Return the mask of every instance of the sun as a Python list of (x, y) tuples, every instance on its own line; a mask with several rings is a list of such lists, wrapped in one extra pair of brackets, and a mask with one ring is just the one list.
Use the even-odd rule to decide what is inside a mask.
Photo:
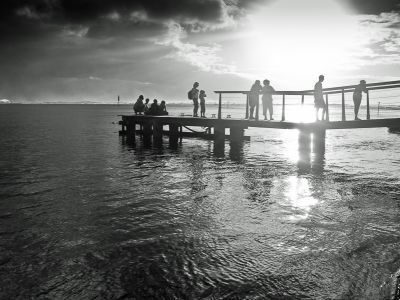
[[(267, 76), (273, 81), (279, 80), (289, 87), (300, 87), (311, 82), (320, 74), (327, 74), (332, 77), (339, 76), (344, 70), (354, 66), (353, 55), (359, 45), (357, 43), (357, 25), (345, 9), (333, 0), (304, 0), (300, 1), (286, 0), (278, 0), (270, 4), (258, 8), (249, 19), (248, 27), (249, 37), (246, 41), (246, 50), (243, 56), (243, 62), (249, 69), (254, 71), (261, 76)], [(271, 78), (273, 75), (276, 79)]]

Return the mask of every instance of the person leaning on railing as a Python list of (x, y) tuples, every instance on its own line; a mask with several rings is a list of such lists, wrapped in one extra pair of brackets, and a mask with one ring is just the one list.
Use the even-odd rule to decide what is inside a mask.
[(250, 115), (250, 118), (248, 119), (255, 119), (254, 116), (254, 110), (257, 105), (258, 105), (259, 101), (259, 95), (262, 89), (262, 87), (260, 83), (260, 80), (256, 80), (254, 84), (252, 85), (249, 96)]
[(368, 93), (367, 92), (366, 82), (365, 80), (361, 80), (359, 85), (356, 86), (353, 94), (354, 112), (355, 116), (355, 120), (362, 120), (358, 118), (358, 114), (362, 98), (362, 92)]

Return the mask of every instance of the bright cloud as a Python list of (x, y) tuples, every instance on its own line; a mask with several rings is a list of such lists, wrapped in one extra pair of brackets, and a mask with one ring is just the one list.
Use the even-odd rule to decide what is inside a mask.
[(157, 45), (169, 46), (173, 48), (174, 52), (169, 55), (169, 57), (184, 61), (204, 71), (218, 73), (216, 74), (231, 73), (235, 73), (236, 69), (235, 66), (222, 63), (222, 60), (218, 53), (222, 48), (217, 44), (210, 45), (206, 46), (202, 45), (198, 45), (183, 41), (187, 38), (187, 34), (180, 24), (174, 22), (170, 22), (167, 24), (168, 28), (167, 34), (163, 38), (155, 40)]

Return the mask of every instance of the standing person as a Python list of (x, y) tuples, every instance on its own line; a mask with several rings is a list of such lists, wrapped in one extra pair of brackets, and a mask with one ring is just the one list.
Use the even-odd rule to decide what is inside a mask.
[(252, 85), (249, 96), (250, 114), (250, 118), (248, 119), (255, 119), (254, 114), (254, 110), (257, 105), (258, 107), (259, 101), (259, 96), (260, 92), (262, 89), (262, 87), (260, 83), (260, 80), (256, 80), (254, 84)]
[(357, 85), (354, 91), (353, 96), (354, 108), (355, 120), (362, 120), (358, 118), (358, 114), (362, 98), (362, 92), (368, 93), (367, 92), (366, 82), (365, 80), (361, 80), (359, 84), (360, 85)]
[(199, 91), (197, 88), (199, 87), (199, 83), (197, 82), (196, 81), (193, 85), (193, 87), (188, 93), (188, 98), (193, 101), (194, 106), (193, 111), (193, 117), (198, 117), (198, 110), (199, 104), (198, 100), (199, 96)]
[(204, 90), (201, 90), (199, 96), (200, 100), (201, 116), (201, 117), (205, 117), (205, 97), (207, 97), (207, 96)]
[(326, 105), (324, 100), (323, 93), (322, 83), (324, 80), (324, 76), (322, 75), (319, 76), (319, 81), (315, 84), (314, 89), (314, 100), (316, 115), (316, 121), (319, 121), (318, 112), (319, 114), (319, 109), (323, 108), (322, 109), (322, 115), (321, 120), (323, 121), (325, 117), (326, 109)]
[(262, 98), (263, 110), (264, 120), (267, 120), (267, 110), (269, 111), (270, 119), (270, 120), (274, 120), (273, 117), (273, 99), (272, 95), (275, 91), (275, 89), (271, 86), (270, 85), (270, 81), (266, 79), (263, 82), (264, 86), (262, 89)]

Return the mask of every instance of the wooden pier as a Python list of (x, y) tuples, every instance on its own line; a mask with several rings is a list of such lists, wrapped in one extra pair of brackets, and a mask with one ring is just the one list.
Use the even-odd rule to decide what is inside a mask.
[[(309, 123), (293, 122), (287, 121), (285, 115), (285, 95), (297, 95), (301, 96), (301, 105), (303, 105), (305, 96), (313, 96), (312, 91), (277, 91), (275, 95), (282, 95), (282, 116), (280, 121), (259, 121), (257, 115), (255, 120), (248, 120), (248, 109), (249, 91), (215, 91), (219, 96), (218, 116), (215, 118), (204, 118), (194, 117), (130, 115), (121, 115), (122, 119), (119, 124), (123, 127), (119, 134), (125, 135), (131, 138), (140, 133), (146, 139), (151, 137), (156, 141), (161, 141), (164, 134), (168, 135), (171, 143), (177, 143), (179, 138), (186, 137), (198, 137), (215, 140), (217, 143), (228, 139), (235, 144), (250, 139), (244, 135), (246, 129), (251, 128), (294, 129), (299, 130), (299, 147), (303, 147), (308, 148), (312, 140), (314, 150), (324, 151), (325, 147), (325, 142), (326, 130), (379, 128), (386, 127), (394, 131), (400, 130), (400, 118), (371, 119), (369, 101), (369, 93), (366, 94), (367, 114), (367, 120), (363, 120), (347, 121), (345, 111), (346, 106), (345, 99), (345, 93), (353, 93), (355, 86), (342, 86), (338, 87), (328, 88), (323, 90), (326, 98), (327, 110), (327, 120)], [(246, 96), (246, 110), (245, 119), (231, 118), (222, 119), (222, 95), (227, 93), (232, 94), (242, 94)], [(340, 93), (342, 96), (342, 116), (340, 121), (329, 121), (329, 108), (328, 95)], [(396, 89), (400, 88), (400, 81), (393, 81), (389, 82), (373, 83), (367, 85), (367, 90)], [(226, 133), (226, 129), (229, 129), (229, 134)], [(168, 126), (168, 130), (164, 129)]]

